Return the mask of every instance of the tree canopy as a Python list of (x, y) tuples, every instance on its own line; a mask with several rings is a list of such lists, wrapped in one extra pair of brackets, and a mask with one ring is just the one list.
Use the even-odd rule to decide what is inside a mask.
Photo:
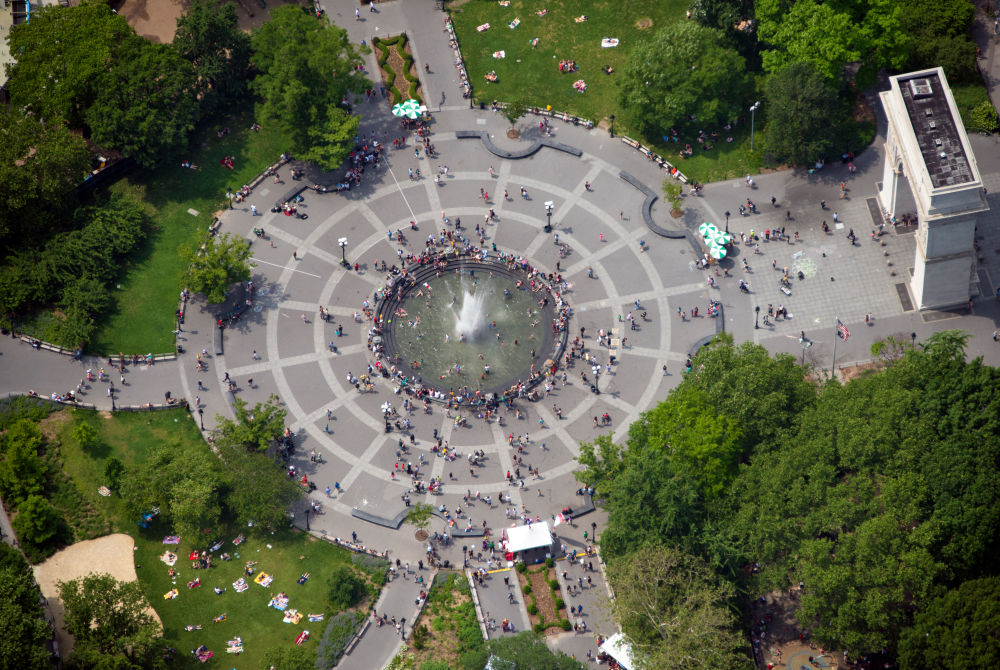
[(219, 5), (209, 0), (195, 0), (184, 14), (177, 19), (177, 26), (172, 45), (180, 56), (191, 63), (197, 76), (197, 87), (205, 111), (211, 111), (226, 102), (239, 98), (247, 91), (251, 48), (249, 35), (239, 30), (236, 6), (231, 2)]
[(720, 125), (739, 116), (741, 108), (748, 102), (749, 90), (744, 58), (733, 49), (725, 46), (722, 32), (693, 22), (675, 22), (659, 30), (650, 38), (636, 45), (629, 55), (621, 84), (622, 102), (643, 130), (651, 134), (662, 135), (675, 126), (687, 126), (697, 122), (698, 127)]
[(613, 604), (615, 617), (630, 640), (643, 668), (657, 670), (702, 668), (706, 670), (748, 670), (752, 667), (744, 639), (737, 629), (738, 619), (730, 604), (736, 594), (732, 585), (720, 579), (698, 558), (673, 548), (647, 547), (609, 563), (608, 577), (617, 595)]
[(32, 116), (3, 106), (0, 110), (0, 182), (5, 185), (0, 191), (0, 241), (16, 234), (33, 240), (46, 236), (49, 227), (57, 223), (72, 202), (71, 195), (73, 187), (81, 181), (86, 173), (88, 153), (83, 139), (71, 133), (58, 116), (44, 125)]
[(192, 248), (182, 248), (180, 253), (188, 262), (187, 285), (196, 292), (203, 293), (211, 304), (225, 301), (226, 293), (234, 283), (248, 281), (253, 265), (250, 260), (252, 252), (246, 240), (231, 235), (227, 233), (220, 237), (213, 237), (206, 244), (203, 253), (198, 253)]
[(97, 92), (84, 114), (93, 141), (99, 145), (114, 148), (135, 159), (140, 165), (151, 167), (174, 155), (175, 151), (186, 146), (188, 134), (192, 131), (199, 114), (198, 102), (194, 94), (195, 68), (169, 45), (138, 41), (120, 54), (121, 61), (98, 77)]
[[(842, 384), (811, 385), (790, 355), (769, 356), (753, 343), (734, 347), (726, 338), (698, 352), (691, 372), (665, 402), (641, 417), (621, 447), (604, 438), (581, 448), (582, 480), (594, 484), (610, 515), (600, 542), (610, 565), (644, 547), (693, 554), (741, 592), (757, 594), (803, 582), (797, 617), (820, 645), (859, 653), (887, 651), (915, 670), (924, 648), (913, 631), (927, 612), (928, 621), (944, 621), (948, 607), (953, 614), (990, 622), (993, 610), (959, 613), (946, 594), (968, 582), (992, 576), (999, 539), (991, 529), (1000, 526), (1000, 394), (1000, 372), (978, 360), (965, 361), (963, 334), (946, 331), (930, 336), (920, 348), (904, 347), (883, 361), (881, 371)], [(716, 413), (716, 429), (693, 440), (676, 426), (697, 426), (700, 415)], [(731, 437), (739, 444), (737, 469), (703, 467), (705, 454), (720, 456), (720, 467), (733, 457)], [(933, 655), (965, 638), (942, 634)]]
[[(359, 93), (371, 85), (360, 66), (362, 61), (358, 48), (349, 41), (346, 30), (317, 20), (300, 6), (286, 5), (271, 10), (271, 19), (255, 31), (252, 37), (253, 54), (252, 63), (259, 71), (250, 88), (262, 99), (257, 108), (258, 117), (282, 126), (293, 137), (294, 151), (301, 153), (311, 149), (317, 129), (329, 140), (338, 141), (343, 134), (336, 129), (347, 122), (345, 116), (331, 112), (346, 101), (348, 92)], [(339, 154), (328, 155), (322, 154), (318, 158), (335, 159)], [(334, 169), (339, 165), (323, 164), (324, 169)]]
[(143, 41), (122, 16), (114, 12), (108, 3), (97, 0), (86, 0), (77, 6), (69, 7), (54, 5), (33, 7), (30, 21), (14, 26), (10, 32), (10, 52), (16, 55), (16, 62), (9, 70), (8, 88), (14, 107), (26, 107), (46, 121), (59, 117), (66, 119), (72, 128), (83, 128), (84, 114), (98, 94), (103, 74), (121, 64), (121, 55), (133, 52)]
[(10, 668), (23, 667), (46, 667), (51, 659), (46, 646), (52, 632), (44, 618), (40, 600), (41, 595), (37, 586), (34, 582), (30, 568), (17, 551), (3, 543), (0, 553), (4, 554), (4, 563), (0, 568), (0, 630), (4, 631), (0, 638), (0, 667)]
[(834, 149), (840, 134), (840, 121), (843, 116), (842, 104), (837, 91), (826, 77), (819, 73), (810, 62), (791, 62), (768, 79), (764, 87), (768, 122), (764, 134), (765, 146), (775, 160), (800, 165), (809, 164), (830, 154)]
[(150, 609), (138, 581), (120, 582), (109, 574), (91, 574), (83, 578), (59, 583), (59, 597), (65, 609), (65, 627), (75, 640), (74, 657), (79, 665), (81, 659), (86, 659), (85, 667), (94, 667), (105, 658), (122, 657), (132, 667), (142, 667), (150, 661), (161, 632), (159, 623), (150, 613)]

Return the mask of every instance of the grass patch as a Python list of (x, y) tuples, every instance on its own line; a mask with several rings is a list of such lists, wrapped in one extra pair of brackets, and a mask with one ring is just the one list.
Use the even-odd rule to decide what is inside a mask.
[[(365, 605), (384, 583), (386, 562), (364, 560), (348, 551), (289, 528), (261, 538), (252, 537), (236, 547), (230, 541), (245, 530), (231, 525), (213, 529), (197, 538), (182, 538), (179, 546), (161, 544), (170, 530), (156, 520), (149, 529), (140, 529), (117, 495), (101, 497), (96, 489), (104, 484), (105, 463), (113, 457), (128, 465), (143, 462), (156, 445), (195, 443), (207, 449), (192, 418), (181, 409), (147, 413), (100, 413), (72, 410), (57, 412), (41, 424), (49, 435), (59, 441), (59, 467), (65, 480), (57, 484), (53, 503), (66, 514), (71, 529), (98, 532), (97, 524), (131, 535), (136, 541), (135, 563), (144, 593), (164, 623), (164, 644), (180, 650), (179, 658), (203, 643), (224, 659), (227, 640), (241, 636), (245, 651), (236, 663), (238, 667), (259, 667), (263, 653), (272, 646), (292, 645), (302, 629), (312, 631), (306, 648), (316, 650), (322, 647), (324, 659), (337, 657), (362, 618)], [(341, 564), (364, 578), (367, 596), (358, 609), (340, 615), (329, 606), (327, 577)], [(236, 593), (231, 584), (243, 575), (247, 561), (257, 561), (256, 569), (274, 575), (274, 581), (267, 589), (251, 582), (246, 593)], [(214, 538), (227, 541), (222, 550), (214, 555), (213, 568), (194, 570), (186, 557), (193, 548), (202, 549)], [(304, 614), (300, 624), (283, 624), (281, 612), (267, 606), (270, 596), (284, 591), (290, 598), (289, 606)], [(86, 451), (73, 437), (73, 429), (82, 422), (92, 425), (99, 435), (96, 444)], [(178, 554), (173, 578), (159, 557), (168, 549)], [(164, 600), (163, 595), (175, 587), (181, 594), (174, 600)], [(308, 622), (308, 613), (325, 614), (324, 622)], [(202, 586), (188, 590), (186, 583), (200, 577)], [(312, 576), (303, 586), (296, 582), (307, 571)], [(230, 552), (232, 561), (220, 561), (220, 552)], [(202, 625), (202, 630), (184, 631), (187, 625)], [(213, 618), (226, 613), (226, 620), (215, 624)], [(213, 587), (227, 589), (221, 596), (214, 593)], [(75, 510), (63, 501), (75, 501)]]
[[(171, 352), (174, 347), (175, 312), (185, 268), (178, 251), (182, 245), (195, 245), (206, 232), (214, 214), (223, 206), (227, 186), (237, 190), (279, 157), (288, 147), (287, 137), (275, 127), (264, 127), (259, 133), (248, 130), (254, 118), (246, 112), (203, 127), (191, 142), (195, 149), (186, 157), (200, 169), (192, 170), (173, 164), (151, 171), (140, 171), (114, 184), (110, 190), (129, 193), (144, 204), (153, 226), (145, 243), (127, 262), (117, 290), (113, 290), (114, 305), (100, 325), (91, 342), (90, 349), (103, 354), (121, 352)], [(218, 162), (227, 154), (235, 159), (235, 169), (228, 170)], [(222, 138), (217, 137), (217, 130), (227, 125), (232, 131)], [(198, 215), (189, 214), (189, 209), (197, 210)]]
[[(544, 5), (550, 12), (542, 18), (534, 14), (541, 6), (522, 0), (512, 0), (508, 8), (493, 2), (465, 2), (451, 7), (451, 15), (477, 102), (506, 101), (527, 97), (529, 105), (563, 110), (598, 123), (615, 114), (615, 134), (630, 136), (651, 147), (691, 179), (702, 182), (716, 181), (759, 172), (765, 159), (760, 146), (750, 153), (750, 127), (742, 126), (729, 133), (717, 128), (719, 135), (712, 150), (701, 150), (694, 133), (676, 143), (642, 135), (629, 123), (629, 114), (621, 107), (619, 81), (631, 47), (661, 27), (684, 18), (689, 3), (679, 0), (618, 3), (605, 0), (582, 2), (555, 0)], [(557, 67), (560, 60), (575, 60), (579, 71), (562, 74)], [(601, 48), (601, 40), (607, 36), (620, 39), (618, 48)], [(695, 155), (685, 159), (678, 155), (686, 142), (695, 147)], [(578, 79), (584, 79), (589, 87), (585, 93), (577, 93), (571, 85)], [(483, 75), (495, 70), (499, 79), (495, 84), (487, 82)], [(480, 34), (475, 27), (488, 22), (492, 28)], [(522, 23), (513, 30), (507, 25), (517, 17)], [(505, 59), (493, 59), (493, 53), (504, 49)], [(587, 14), (587, 22), (575, 23), (574, 18)], [(604, 66), (615, 68), (612, 75), (603, 74)], [(537, 47), (530, 46), (534, 37), (539, 39)], [(726, 135), (732, 135), (734, 142), (726, 143)]]
[(968, 132), (975, 132), (979, 129), (976, 124), (971, 115), (972, 110), (982, 103), (989, 100), (988, 92), (985, 87), (980, 81), (973, 83), (952, 85), (951, 89), (963, 122)]
[(422, 668), (426, 663), (437, 662), (441, 667), (456, 668), (482, 668), (485, 662), (485, 645), (476, 616), (467, 579), (460, 573), (439, 573), (433, 584), (425, 606), (410, 637), (407, 658), (410, 667)]

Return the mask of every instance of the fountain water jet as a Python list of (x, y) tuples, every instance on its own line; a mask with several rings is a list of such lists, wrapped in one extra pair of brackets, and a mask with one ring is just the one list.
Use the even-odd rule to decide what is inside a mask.
[(477, 293), (462, 291), (462, 304), (455, 321), (455, 336), (464, 336), (469, 340), (474, 339), (479, 332), (485, 320), (484, 308), (485, 304), (485, 297)]

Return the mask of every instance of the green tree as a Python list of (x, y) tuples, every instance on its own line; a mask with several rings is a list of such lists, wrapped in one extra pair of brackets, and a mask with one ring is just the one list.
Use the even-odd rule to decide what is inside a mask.
[(738, 116), (749, 91), (744, 59), (734, 50), (724, 46), (721, 32), (692, 22), (675, 22), (659, 30), (650, 38), (636, 45), (630, 54), (623, 72), (621, 87), (623, 104), (629, 111), (645, 133), (665, 134), (673, 126), (687, 126), (694, 122), (700, 127), (721, 124)]
[(767, 123), (764, 134), (765, 145), (775, 160), (798, 165), (810, 164), (819, 158), (830, 155), (838, 139), (840, 121), (843, 116), (842, 106), (835, 87), (808, 62), (792, 62), (768, 78), (764, 89), (767, 106)]
[(420, 531), (426, 531), (429, 526), (432, 519), (433, 509), (430, 505), (423, 503), (417, 503), (409, 508), (405, 521), (416, 528)]
[(339, 611), (345, 610), (359, 603), (365, 594), (365, 583), (349, 565), (339, 564), (332, 568), (328, 581), (328, 596), (331, 607)]
[(0, 637), (0, 667), (10, 668), (21, 667), (47, 667), (51, 657), (45, 645), (50, 638), (51, 630), (44, 618), (40, 602), (40, 593), (31, 576), (30, 570), (22, 558), (18, 567), (11, 566), (0, 568), (0, 628), (5, 632)]
[(324, 135), (331, 137), (344, 134), (335, 132), (336, 124), (344, 122), (344, 117), (330, 114), (331, 106), (342, 105), (349, 92), (359, 93), (371, 85), (358, 66), (363, 63), (358, 48), (349, 41), (346, 31), (334, 25), (317, 21), (303, 7), (288, 5), (271, 10), (271, 19), (254, 32), (252, 39), (253, 52), (252, 63), (260, 72), (251, 84), (251, 89), (262, 99), (257, 108), (258, 117), (281, 126), (291, 137), (294, 151), (302, 153), (311, 149), (316, 129), (322, 129)]
[(224, 505), (240, 523), (253, 522), (253, 527), (262, 532), (274, 531), (283, 523), (287, 523), (287, 511), (302, 495), (302, 489), (265, 453), (249, 450), (242, 444), (229, 444), (216, 442), (219, 454), (223, 461), (229, 480), (223, 499)]
[(264, 403), (258, 403), (249, 409), (247, 403), (239, 398), (235, 399), (233, 405), (235, 421), (221, 415), (216, 415), (217, 427), (214, 432), (217, 443), (241, 447), (249, 451), (265, 451), (275, 440), (283, 434), (287, 412), (277, 395), (272, 394)]
[(198, 102), (194, 94), (195, 74), (193, 66), (168, 45), (140, 42), (121, 56), (122, 60), (99, 77), (98, 91), (84, 114), (91, 131), (91, 139), (97, 144), (117, 149), (146, 167), (151, 167), (172, 157), (177, 150), (186, 147), (188, 134), (193, 130), (199, 114)]
[(907, 40), (909, 56), (907, 67), (913, 70), (942, 66), (952, 84), (978, 78), (975, 65), (975, 44), (970, 37), (970, 31), (975, 15), (975, 5), (959, 0), (915, 0), (901, 4), (900, 29)]
[(647, 547), (613, 561), (608, 567), (608, 575), (616, 594), (613, 609), (615, 617), (633, 644), (642, 668), (658, 669), (703, 668), (707, 670), (749, 670), (752, 666), (745, 640), (737, 630), (738, 619), (732, 606), (735, 592), (731, 585), (718, 579), (707, 565), (699, 559), (671, 547)]
[(682, 189), (681, 184), (671, 178), (666, 178), (663, 183), (663, 191), (671, 205), (673, 212), (681, 212), (683, 204), (682, 193)]
[(309, 129), (309, 146), (299, 153), (299, 158), (316, 164), (324, 170), (336, 170), (350, 154), (353, 139), (357, 134), (360, 123), (360, 117), (351, 115), (343, 109), (334, 105), (329, 105), (324, 119), (318, 122), (318, 127)]
[(1000, 577), (993, 576), (968, 581), (929, 602), (923, 610), (916, 615), (913, 626), (903, 631), (899, 649), (899, 659), (902, 670), (917, 670), (929, 667), (947, 667), (954, 670), (971, 670), (1000, 665), (1000, 647), (997, 643), (997, 636), (1000, 629)]
[(126, 470), (125, 466), (122, 461), (115, 457), (111, 457), (106, 462), (104, 472), (105, 484), (111, 491), (118, 491), (123, 477), (125, 476)]
[(528, 107), (527, 103), (522, 98), (515, 98), (504, 105), (502, 109), (502, 114), (508, 121), (512, 128), (516, 126), (517, 122), (522, 118), (527, 111)]
[(11, 524), (21, 541), (38, 547), (59, 533), (62, 519), (59, 513), (46, 499), (39, 495), (31, 494), (17, 508), (17, 515)]
[(31, 496), (42, 492), (48, 468), (39, 455), (43, 440), (41, 432), (36, 424), (27, 419), (21, 419), (12, 425), (0, 438), (0, 452), (5, 456), (0, 463), (0, 493), (9, 504), (16, 505)]
[(581, 446), (579, 461), (585, 469), (577, 475), (580, 480), (594, 485), (604, 497), (610, 523), (601, 538), (602, 547), (609, 556), (619, 556), (647, 544), (658, 544), (671, 539), (694, 551), (698, 544), (699, 529), (704, 519), (707, 506), (720, 499), (736, 474), (741, 451), (742, 432), (737, 421), (717, 411), (703, 391), (685, 386), (674, 391), (668, 399), (640, 416), (630, 427), (624, 447), (615, 446), (608, 437)]
[(84, 140), (70, 132), (60, 118), (54, 118), (44, 125), (32, 116), (4, 106), (0, 111), (0, 182), (5, 186), (0, 191), (0, 241), (16, 233), (33, 241), (43, 236), (72, 202), (73, 187), (82, 181), (86, 173), (88, 152)]
[(90, 423), (80, 423), (72, 429), (72, 436), (79, 444), (84, 451), (88, 451), (98, 444), (98, 432)]
[(129, 466), (122, 482), (120, 493), (131, 513), (137, 516), (153, 508), (159, 508), (162, 515), (171, 521), (176, 534), (192, 536), (217, 524), (221, 516), (222, 492), (226, 480), (217, 457), (202, 445), (183, 447), (178, 444), (165, 443), (155, 447), (146, 460)]
[(315, 651), (307, 647), (295, 646), (275, 646), (266, 650), (263, 655), (259, 666), (260, 670), (315, 670)]
[(224, 301), (228, 290), (234, 283), (248, 281), (254, 264), (250, 260), (252, 252), (246, 241), (226, 233), (224, 236), (211, 238), (206, 244), (204, 252), (200, 254), (189, 248), (184, 248), (181, 252), (188, 263), (187, 284), (192, 290), (205, 294), (209, 303), (220, 303)]
[(51, 5), (32, 9), (31, 20), (13, 27), (10, 32), (10, 51), (17, 54), (16, 63), (9, 69), (10, 79), (7, 85), (14, 107), (26, 107), (46, 121), (54, 121), (58, 116), (66, 119), (72, 128), (83, 128), (84, 114), (98, 94), (103, 74), (122, 62), (121, 55), (132, 52), (142, 40), (128, 24), (125, 17), (114, 12), (106, 2), (88, 0), (76, 6), (66, 7)]
[(193, 64), (197, 77), (197, 87), (204, 108), (211, 110), (226, 102), (240, 97), (246, 93), (249, 79), (249, 64), (251, 49), (249, 36), (239, 29), (236, 6), (231, 1), (220, 6), (208, 0), (195, 0), (184, 14), (177, 19), (177, 26), (172, 45), (183, 58)]
[(105, 657), (121, 656), (135, 667), (150, 661), (161, 633), (159, 624), (153, 616), (138, 581), (120, 582), (110, 575), (92, 573), (85, 577), (67, 582), (59, 582), (59, 597), (65, 609), (65, 627), (75, 640), (74, 655), (80, 653), (94, 659), (95, 653)]
[(505, 636), (492, 640), (486, 644), (488, 654), (495, 656), (493, 666), (497, 670), (516, 670), (534, 668), (549, 670), (578, 670), (582, 667), (580, 662), (562, 652), (557, 653), (550, 650), (543, 640), (529, 632), (525, 631), (513, 636)]

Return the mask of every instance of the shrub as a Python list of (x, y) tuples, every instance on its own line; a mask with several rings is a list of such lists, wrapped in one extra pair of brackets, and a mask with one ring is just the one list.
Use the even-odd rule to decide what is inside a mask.
[(998, 131), (998, 117), (997, 112), (989, 99), (981, 102), (970, 111), (970, 117), (974, 126), (992, 133)]
[(344, 610), (357, 604), (364, 596), (366, 592), (364, 581), (349, 567), (345, 565), (334, 566), (328, 581), (329, 587), (329, 599), (332, 607), (338, 610)]
[(535, 602), (532, 602), (528, 605), (527, 610), (530, 615), (536, 615), (538, 614), (538, 610), (537, 606)]
[(564, 631), (568, 631), (571, 629), (571, 625), (569, 620), (564, 618), (559, 621), (560, 628), (561, 627)]
[(515, 564), (515, 569), (519, 572), (523, 574), (527, 571), (527, 565), (523, 562), (519, 562)]
[(523, 592), (526, 596), (527, 595), (531, 594), (532, 592), (531, 584), (530, 583), (523, 585)]
[(421, 624), (412, 631), (411, 642), (414, 648), (418, 650), (421, 650), (425, 648), (429, 635), (427, 628)]
[(554, 602), (554, 606), (557, 611), (565, 609), (565, 603), (564, 599), (560, 598), (556, 598)]
[(548, 581), (550, 587), (554, 592), (560, 590), (560, 586), (558, 580), (556, 579), (552, 579)]
[(534, 625), (533, 629), (536, 634), (540, 634), (544, 633), (546, 627), (544, 621), (540, 621)]
[(350, 611), (342, 612), (331, 618), (324, 631), (323, 636), (317, 649), (317, 660), (323, 662), (325, 666), (332, 667), (343, 654), (344, 650), (365, 617), (363, 612)]
[[(548, 568), (552, 568), (554, 565), (554, 561), (552, 557), (550, 556), (545, 559), (545, 566)], [(554, 581), (556, 580), (551, 580)]]

